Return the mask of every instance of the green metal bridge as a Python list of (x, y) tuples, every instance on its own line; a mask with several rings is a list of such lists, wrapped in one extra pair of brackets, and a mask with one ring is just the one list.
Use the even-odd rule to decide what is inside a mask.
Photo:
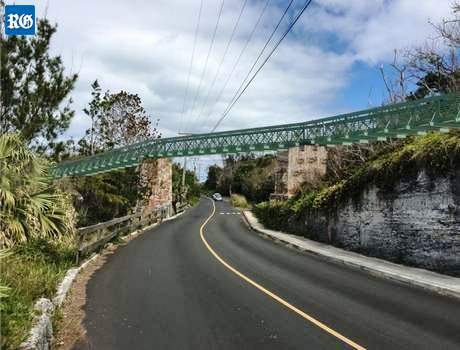
[(148, 140), (81, 159), (59, 163), (52, 170), (52, 175), (56, 178), (68, 176), (86, 176), (137, 166), (146, 158), (180, 157), (261, 151), (278, 150), (300, 145), (351, 145), (355, 143), (366, 143), (387, 140), (391, 138), (404, 138), (411, 135), (422, 135), (432, 131), (447, 132), (452, 129), (460, 129), (460, 96), (452, 94), (428, 98), (411, 102), (407, 102), (299, 123), (212, 133), (198, 134), (187, 136)]

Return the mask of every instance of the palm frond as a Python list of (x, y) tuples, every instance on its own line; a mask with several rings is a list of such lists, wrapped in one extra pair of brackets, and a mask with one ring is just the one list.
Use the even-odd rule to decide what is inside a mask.
[(0, 246), (10, 246), (33, 237), (51, 238), (55, 239), (72, 233), (74, 225), (73, 207), (70, 203), (70, 198), (55, 188), (49, 176), (49, 162), (44, 158), (39, 157), (28, 149), (17, 134), (5, 134), (0, 136)]

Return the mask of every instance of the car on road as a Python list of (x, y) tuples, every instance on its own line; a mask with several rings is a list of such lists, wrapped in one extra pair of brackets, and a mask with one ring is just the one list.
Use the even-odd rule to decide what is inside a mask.
[(212, 196), (212, 198), (216, 201), (222, 201), (223, 199), (220, 193), (214, 193)]

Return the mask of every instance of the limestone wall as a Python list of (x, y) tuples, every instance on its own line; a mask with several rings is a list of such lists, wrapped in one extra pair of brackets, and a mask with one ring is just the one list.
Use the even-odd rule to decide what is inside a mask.
[(147, 204), (143, 209), (147, 211), (166, 205), (171, 205), (172, 201), (172, 163), (170, 159), (164, 158), (159, 159), (146, 160), (141, 166), (141, 176), (147, 184), (150, 190), (150, 195), (147, 200)]
[(282, 195), (293, 196), (300, 188), (302, 184), (306, 183), (315, 185), (321, 180), (326, 173), (327, 169), (327, 148), (323, 146), (305, 145), (291, 148), (287, 151), (278, 153), (277, 158), (278, 165), (276, 173), (276, 177), (275, 194)]
[(359, 199), (350, 200), (331, 212), (313, 211), (306, 213), (302, 221), (290, 222), (288, 230), (296, 233), (351, 250), (386, 259), (453, 275), (460, 276), (460, 169), (450, 174), (433, 179), (429, 178), (425, 172), (420, 172), (416, 179), (409, 181), (402, 181), (390, 192), (383, 191), (373, 185), (362, 193)]

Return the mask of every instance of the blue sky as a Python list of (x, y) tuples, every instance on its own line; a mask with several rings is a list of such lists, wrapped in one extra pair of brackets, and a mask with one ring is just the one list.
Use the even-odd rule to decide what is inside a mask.
[[(76, 116), (67, 136), (79, 138), (90, 123), (81, 110), (90, 100), (90, 83), (98, 78), (103, 88), (116, 92), (122, 89), (139, 94), (152, 118), (160, 118), (160, 127), (165, 135), (173, 135), (180, 129), (195, 132), (209, 131), (222, 114), (284, 9), (288, 1), (272, 0), (228, 85), (213, 110), (211, 103), (224, 83), (254, 24), (267, 0), (249, 0), (213, 90), (209, 89), (244, 0), (225, 0), (221, 19), (204, 78), (198, 91), (221, 0), (203, 0), (202, 16), (184, 116), (182, 110), (200, 0), (133, 0), (129, 2), (51, 0), (36, 2), (39, 16), (46, 16), (60, 26), (52, 44), (53, 51), (63, 56), (67, 68), (80, 74), (73, 97)], [(449, 15), (451, 0), (315, 0), (222, 124), (221, 130), (307, 120), (381, 104), (384, 92), (378, 67), (391, 61), (394, 49), (402, 50), (422, 44), (434, 31), (429, 21), (436, 22)], [(296, 0), (280, 29), (285, 28), (305, 0)], [(198, 97), (192, 113), (194, 95)], [(211, 98), (204, 104), (208, 93)], [(31, 1), (14, 1), (19, 4)]]
[[(288, 1), (271, 0), (254, 35), (221, 98), (213, 105), (249, 35), (267, 0), (249, 0), (213, 88), (211, 86), (244, 0), (225, 0), (222, 14), (207, 69), (203, 72), (221, 0), (203, 0), (204, 5), (184, 114), (182, 111), (200, 0), (132, 0), (128, 1), (52, 0), (47, 1), (17, 0), (17, 4), (36, 4), (38, 14), (58, 23), (58, 30), (52, 41), (52, 51), (62, 56), (68, 71), (78, 72), (79, 78), (72, 96), (76, 115), (65, 137), (81, 138), (90, 121), (81, 111), (90, 99), (90, 85), (97, 78), (103, 88), (115, 92), (123, 90), (139, 94), (147, 111), (153, 119), (160, 119), (160, 128), (164, 136), (174, 136), (178, 131), (205, 132), (211, 129), (222, 114), (282, 13)], [(301, 19), (223, 122), (219, 130), (225, 130), (302, 121), (381, 104), (383, 97), (382, 82), (378, 68), (391, 62), (394, 49), (403, 50), (422, 45), (433, 35), (433, 28), (429, 21), (436, 23), (450, 14), (452, 0), (315, 0)], [(295, 0), (295, 10), (301, 6), (305, 0)], [(195, 94), (197, 108), (192, 109)], [(205, 103), (208, 92), (211, 98)], [(202, 74), (204, 78), (198, 90)]]

